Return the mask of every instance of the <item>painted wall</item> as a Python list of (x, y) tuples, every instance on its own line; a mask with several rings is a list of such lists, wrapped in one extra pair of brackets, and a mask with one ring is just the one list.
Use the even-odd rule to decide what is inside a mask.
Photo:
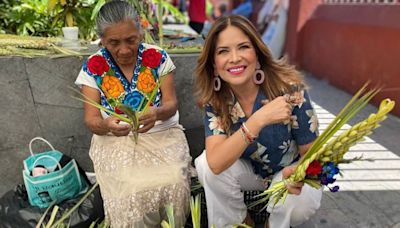
[[(311, 73), (315, 76), (326, 80), (330, 83), (348, 92), (353, 93), (369, 79), (372, 85), (384, 85), (385, 89), (371, 101), (376, 105), (384, 98), (388, 97), (397, 101), (398, 104), (392, 114), (400, 116), (400, 69), (399, 65), (400, 53), (400, 5), (361, 4), (357, 5), (323, 4), (317, 1), (301, 1), (293, 0), (290, 11), (290, 22), (288, 26), (288, 42), (286, 48), (290, 60), (301, 68)], [(312, 13), (308, 10), (308, 14), (296, 12), (305, 9), (315, 8)]]

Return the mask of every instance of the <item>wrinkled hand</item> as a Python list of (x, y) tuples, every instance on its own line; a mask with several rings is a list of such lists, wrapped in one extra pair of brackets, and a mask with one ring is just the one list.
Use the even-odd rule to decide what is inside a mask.
[(116, 117), (112, 116), (110, 116), (104, 120), (104, 123), (107, 128), (113, 135), (118, 136), (124, 136), (128, 135), (131, 130), (131, 125), (127, 124), (118, 124), (122, 121)]
[(156, 107), (150, 107), (146, 112), (146, 113), (139, 118), (139, 126), (141, 126), (138, 131), (140, 133), (144, 133), (151, 129), (154, 126), (157, 119)]
[(256, 112), (263, 124), (266, 125), (281, 123), (286, 123), (291, 120), (292, 110), (292, 106), (287, 102), (287, 98), (283, 96), (280, 96), (271, 101), (265, 100), (261, 102), (265, 105)]
[[(298, 195), (301, 193), (302, 188), (304, 184), (303, 182), (286, 182), (286, 188), (287, 188), (289, 193), (293, 194)], [(283, 179), (287, 179), (291, 174), (293, 174), (296, 168), (296, 166), (288, 166), (284, 168), (283, 168), (282, 172), (283, 176)]]

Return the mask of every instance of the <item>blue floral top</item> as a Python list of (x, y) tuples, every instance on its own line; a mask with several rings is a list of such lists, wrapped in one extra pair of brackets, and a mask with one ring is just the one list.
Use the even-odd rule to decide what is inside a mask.
[(79, 85), (87, 85), (99, 89), (101, 94), (101, 102), (102, 106), (112, 111), (120, 112), (116, 106), (120, 103), (130, 106), (134, 110), (141, 110), (149, 99), (154, 90), (157, 90), (152, 105), (160, 106), (161, 98), (161, 93), (159, 89), (159, 78), (169, 73), (176, 68), (167, 53), (163, 50), (156, 46), (142, 43), (138, 47), (138, 54), (136, 64), (131, 82), (127, 80), (111, 56), (107, 49), (103, 48), (93, 55), (84, 63), (81, 71), (75, 83)]
[[(261, 130), (257, 139), (246, 148), (241, 158), (250, 160), (255, 172), (264, 178), (271, 178), (272, 175), (299, 159), (299, 153), (297, 149), (297, 145), (304, 145), (313, 141), (318, 136), (318, 123), (316, 115), (310, 101), (308, 94), (304, 89), (297, 93), (300, 97), (300, 101), (294, 106), (292, 114), (292, 121), (288, 123), (275, 124), (267, 126)], [(208, 104), (205, 108), (206, 114), (204, 118), (205, 133), (206, 137), (214, 135), (226, 134), (220, 124), (220, 117), (215, 115), (213, 108)], [(243, 111), (238, 101), (233, 97), (231, 116), (232, 123), (231, 132), (235, 132), (240, 128), (241, 124), (247, 120)], [(252, 112), (253, 113), (263, 106), (261, 101), (267, 99), (266, 95), (259, 89)]]

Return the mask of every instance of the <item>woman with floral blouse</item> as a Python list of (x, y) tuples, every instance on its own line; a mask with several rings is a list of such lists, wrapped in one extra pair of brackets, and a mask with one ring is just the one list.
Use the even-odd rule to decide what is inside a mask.
[[(205, 189), (208, 217), (208, 223), (220, 228), (242, 223), (254, 225), (247, 211), (243, 198), (243, 190), (264, 190), (270, 186), (272, 181), (278, 181), (289, 176), (294, 170), (297, 160), (306, 153), (317, 136), (317, 120), (302, 78), (296, 70), (282, 61), (275, 61), (253, 26), (248, 20), (240, 16), (232, 15), (219, 18), (214, 24), (205, 41), (203, 51), (199, 58), (196, 73), (196, 91), (199, 105), (205, 109), (204, 121), (206, 140), (206, 149), (195, 161), (199, 179)], [(296, 226), (307, 220), (319, 208), (322, 192), (302, 183), (287, 183), (289, 194), (284, 204), (279, 203), (274, 208), (268, 207), (270, 215), (265, 225), (274, 228)]]
[(93, 134), (91, 145), (89, 153), (94, 165), (97, 180), (99, 184), (104, 203), (106, 218), (112, 227), (158, 227), (163, 219), (167, 220), (164, 206), (171, 204), (174, 208), (175, 221), (178, 227), (184, 226), (189, 206), (190, 190), (188, 176), (188, 167), (191, 160), (188, 145), (181, 126), (178, 122), (179, 118), (172, 71), (176, 68), (166, 52), (158, 47), (141, 42), (142, 33), (138, 16), (130, 4), (122, 1), (111, 1), (103, 5), (96, 19), (97, 29), (103, 48), (88, 58), (84, 64), (75, 83), (80, 86), (82, 93), (111, 111), (124, 114), (118, 107), (120, 103), (136, 111), (142, 111), (145, 104), (150, 98), (162, 76), (162, 83), (149, 110), (139, 118), (138, 138), (137, 143), (132, 139), (131, 126), (89, 104), (85, 104), (85, 123)]

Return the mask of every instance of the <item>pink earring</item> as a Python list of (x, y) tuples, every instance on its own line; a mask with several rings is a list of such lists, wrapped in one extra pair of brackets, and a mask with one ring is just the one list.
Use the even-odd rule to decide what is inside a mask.
[(253, 75), (253, 80), (255, 84), (259, 85), (263, 83), (265, 78), (265, 74), (261, 68), (260, 64), (261, 63), (257, 62), (256, 67), (256, 69)]
[(219, 91), (221, 88), (221, 80), (219, 76), (217, 75), (215, 75), (213, 81), (214, 79), (214, 89), (215, 91)]

